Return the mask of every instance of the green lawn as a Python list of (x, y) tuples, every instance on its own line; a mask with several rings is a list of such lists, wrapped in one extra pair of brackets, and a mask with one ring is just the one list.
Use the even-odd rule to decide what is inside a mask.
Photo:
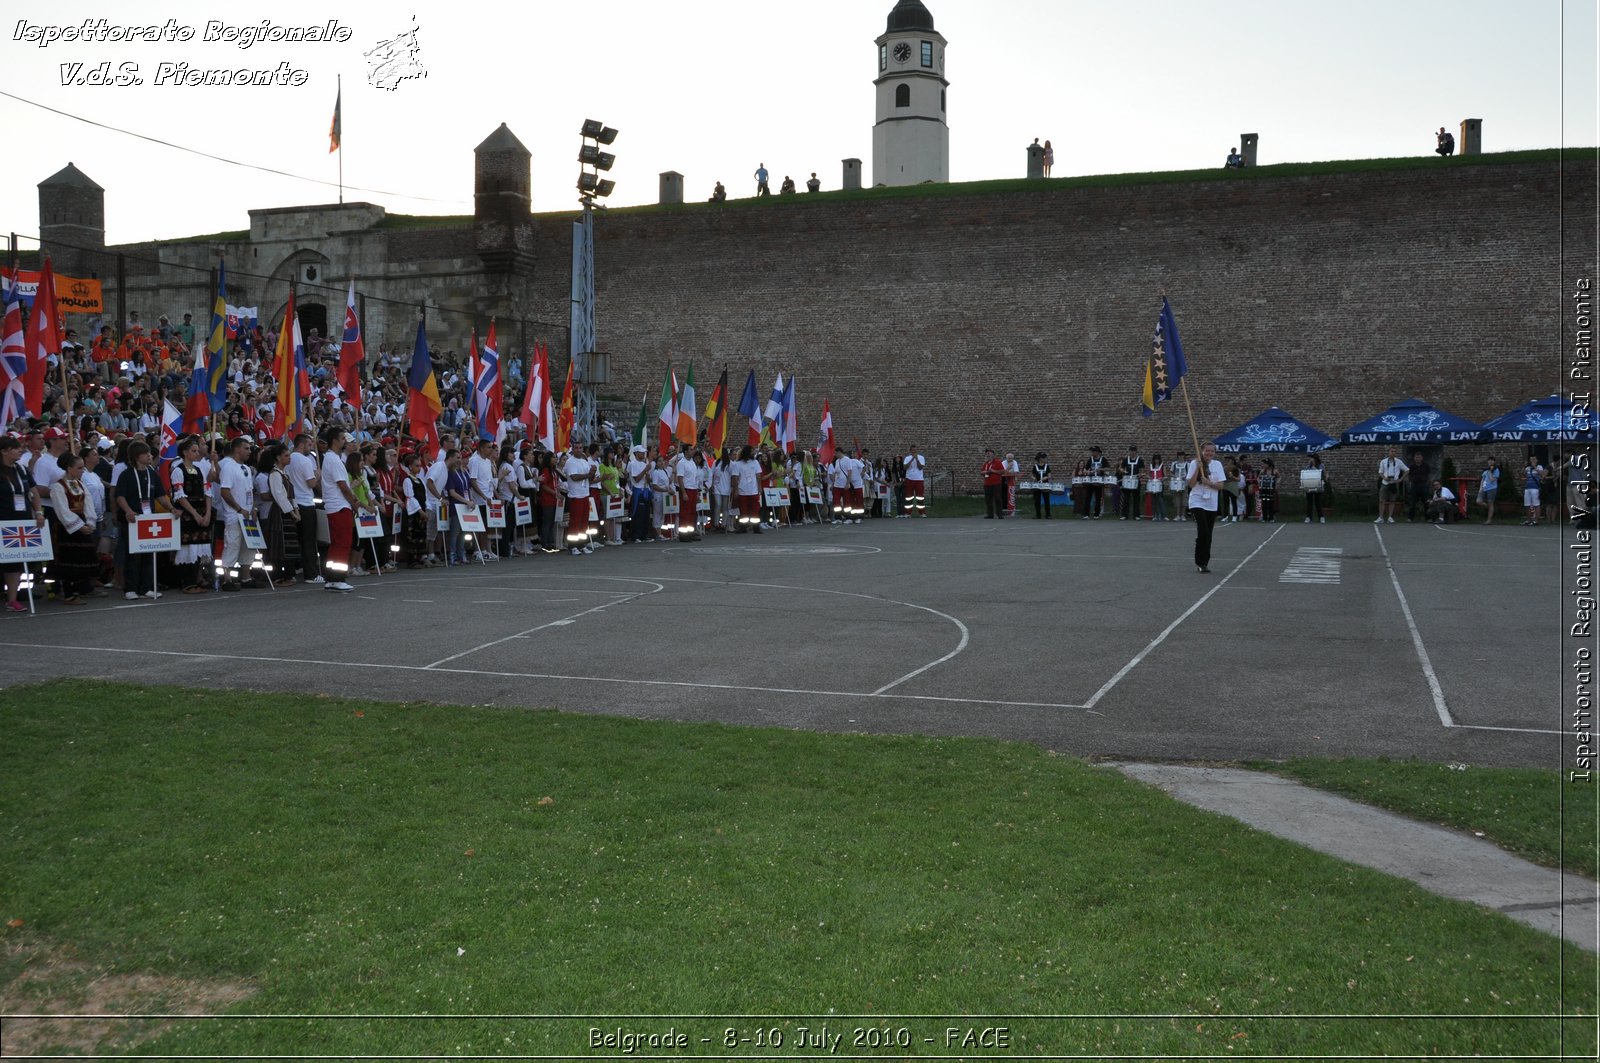
[[(1114, 773), (1026, 746), (981, 740), (857, 736), (527, 712), (62, 682), (1, 691), (0, 917), (13, 976), (23, 955), (70, 951), (103, 975), (157, 974), (173, 985), (244, 981), (256, 991), (232, 1010), (255, 1015), (456, 1015), (451, 1019), (248, 1019), (176, 1024), (134, 1050), (162, 1054), (588, 1054), (588, 1028), (660, 1031), (671, 1025), (719, 1041), (731, 1014), (791, 1016), (736, 1027), (778, 1029), (792, 1049), (809, 1015), (850, 1032), (866, 1016), (932, 1016), (865, 1023), (911, 1040), (888, 1055), (943, 1053), (946, 1026), (1007, 1026), (1011, 1054), (1552, 1053), (1561, 1047), (1556, 1015), (1593, 1014), (1594, 958), (1506, 919), (1190, 809)], [(12, 1015), (48, 994), (13, 979), (4, 991)], [(1568, 1050), (1593, 1052), (1592, 1020), (1567, 1020)], [(483, 1018), (479, 1016), (665, 1014), (661, 1020)], [(998, 1015), (998, 1022), (947, 1023), (944, 1015)]]
[(1593, 783), (1568, 783), (1557, 771), (1450, 765), (1417, 761), (1308, 759), (1250, 765), (1422, 820), (1481, 834), (1507, 850), (1541, 865), (1561, 867), (1593, 877), (1600, 871), (1596, 848), (1596, 793)]

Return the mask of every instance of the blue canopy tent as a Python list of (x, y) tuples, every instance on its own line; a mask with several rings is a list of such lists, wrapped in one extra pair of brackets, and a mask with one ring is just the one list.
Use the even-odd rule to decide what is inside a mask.
[(1597, 440), (1596, 416), (1588, 405), (1579, 406), (1554, 394), (1543, 398), (1533, 400), (1485, 424), (1493, 441), (1533, 443), (1578, 442), (1594, 444)]
[(1338, 440), (1312, 427), (1305, 425), (1275, 405), (1232, 430), (1215, 437), (1212, 441), (1220, 453), (1316, 453), (1338, 445)]
[(1344, 431), (1338, 439), (1345, 445), (1377, 444), (1382, 445), (1435, 445), (1480, 443), (1488, 440), (1489, 432), (1482, 426), (1449, 413), (1417, 399), (1406, 399), (1381, 413)]

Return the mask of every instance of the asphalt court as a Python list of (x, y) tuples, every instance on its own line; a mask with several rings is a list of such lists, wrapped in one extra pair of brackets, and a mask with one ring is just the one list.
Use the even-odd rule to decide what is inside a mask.
[(600, 550), (584, 559), (559, 555), (360, 579), (349, 596), (310, 587), (132, 603), (111, 598), (72, 612), (49, 604), (36, 616), (0, 621), (0, 651), (10, 683), (74, 674), (184, 684), (859, 731), (986, 735), (1025, 740), (1073, 754), (1211, 761), (1297, 755), (1390, 755), (1478, 763), (1556, 765), (1572, 740), (1561, 734), (1562, 532), (1554, 528), (1292, 523), (1218, 526), (1210, 576), (1194, 572), (1191, 524), (1025, 519), (899, 520)]

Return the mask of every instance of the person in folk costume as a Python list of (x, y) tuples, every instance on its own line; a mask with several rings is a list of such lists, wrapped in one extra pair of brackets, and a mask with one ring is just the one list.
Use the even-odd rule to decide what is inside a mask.
[(52, 572), (62, 595), (62, 604), (84, 605), (93, 588), (93, 578), (100, 568), (96, 546), (95, 527), (100, 515), (83, 483), (84, 461), (80, 456), (69, 451), (58, 459), (62, 475), (50, 488), (55, 524), (63, 535), (55, 542)]
[(1145, 469), (1145, 464), (1136, 447), (1130, 444), (1127, 455), (1119, 463), (1120, 486), (1121, 490), (1119, 519), (1126, 520), (1131, 516), (1136, 520), (1143, 519), (1140, 507), (1140, 478)]
[(420, 453), (408, 451), (401, 456), (401, 476), (400, 480), (402, 533), (406, 564), (409, 569), (425, 568), (428, 542), (427, 519), (428, 495), (422, 475), (422, 464)]
[(202, 449), (200, 439), (190, 436), (179, 442), (179, 458), (169, 469), (173, 508), (180, 518), (180, 545), (174, 560), (184, 594), (200, 594), (211, 590), (214, 574), (211, 568), (214, 512), (209, 492), (207, 470), (200, 460)]

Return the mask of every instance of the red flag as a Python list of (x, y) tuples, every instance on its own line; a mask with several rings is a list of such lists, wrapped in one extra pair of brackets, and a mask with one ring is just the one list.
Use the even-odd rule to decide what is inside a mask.
[(820, 427), (820, 439), (818, 447), (818, 461), (824, 465), (831, 465), (837, 450), (829, 401), (825, 398)]
[(711, 448), (714, 456), (720, 457), (724, 448), (726, 440), (728, 392), (728, 373), (725, 367), (707, 405), (707, 443)]
[(574, 397), (574, 379), (573, 372), (574, 362), (569, 362), (569, 372), (565, 385), (556, 430), (555, 442), (557, 451), (565, 451), (570, 445), (575, 418)]
[(43, 415), (45, 381), (49, 355), (59, 354), (62, 336), (60, 313), (57, 303), (51, 259), (45, 258), (31, 313), (28, 319), (24, 345), (27, 365), (25, 380), (25, 404), (31, 416), (38, 417)]
[(541, 383), (541, 393), (536, 411), (538, 419), (538, 441), (547, 450), (553, 451), (555, 447), (556, 422), (554, 408), (552, 381), (547, 347), (541, 343), (538, 348), (539, 356), (539, 372)]
[(536, 344), (529, 358), (528, 381), (518, 419), (524, 425), (528, 441), (539, 440), (547, 450), (554, 448), (554, 428), (547, 356), (543, 344)]
[(291, 289), (282, 327), (279, 333), (274, 361), (274, 373), (277, 384), (277, 394), (274, 412), (272, 435), (273, 439), (282, 439), (297, 428), (303, 419), (301, 390), (297, 365), (297, 350), (302, 344), (299, 322), (295, 314), (293, 289)]
[(337, 378), (348, 402), (359, 410), (362, 400), (362, 395), (360, 371), (365, 359), (365, 350), (356, 309), (354, 282), (352, 277), (349, 288), (343, 334), (339, 350)]

